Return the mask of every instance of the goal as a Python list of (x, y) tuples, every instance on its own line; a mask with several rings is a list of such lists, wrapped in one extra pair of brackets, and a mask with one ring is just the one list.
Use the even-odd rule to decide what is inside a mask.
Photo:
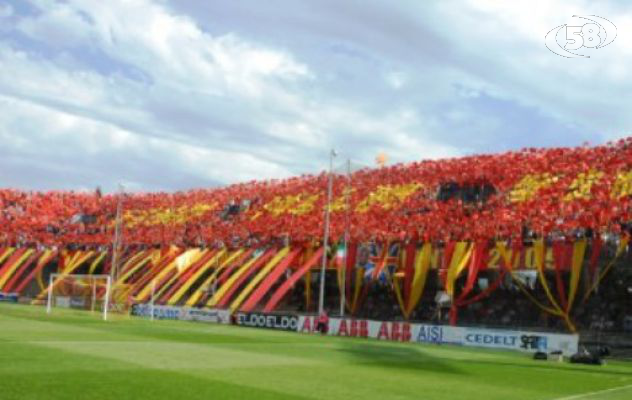
[(76, 275), (52, 273), (49, 279), (47, 306), (47, 312), (49, 315), (54, 307), (76, 309), (102, 313), (103, 320), (107, 320), (108, 311), (110, 302), (111, 290), (111, 277), (108, 275)]

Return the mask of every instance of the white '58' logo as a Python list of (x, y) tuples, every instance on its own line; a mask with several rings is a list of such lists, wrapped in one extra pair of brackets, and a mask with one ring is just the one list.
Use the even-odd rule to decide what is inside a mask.
[(570, 58), (581, 57), (590, 58), (590, 56), (574, 53), (583, 47), (590, 49), (598, 49), (606, 46), (614, 41), (617, 35), (617, 28), (612, 22), (602, 17), (592, 15), (590, 16), (572, 16), (575, 18), (591, 21), (579, 26), (563, 24), (549, 31), (545, 37), (545, 44), (550, 51), (560, 56)]

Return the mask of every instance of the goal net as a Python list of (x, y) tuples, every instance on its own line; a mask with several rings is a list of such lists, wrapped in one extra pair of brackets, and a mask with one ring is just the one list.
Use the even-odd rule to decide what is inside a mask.
[(103, 320), (107, 320), (107, 316), (110, 302), (111, 290), (111, 277), (108, 275), (77, 275), (59, 274), (55, 273), (50, 275), (49, 282), (47, 304), (47, 313), (50, 314), (55, 307), (77, 309), (91, 311), (97, 313), (102, 314)]

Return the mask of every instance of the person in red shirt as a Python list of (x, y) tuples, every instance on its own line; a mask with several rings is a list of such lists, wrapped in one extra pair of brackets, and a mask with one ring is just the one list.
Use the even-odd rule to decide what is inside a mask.
[(329, 317), (328, 316), (326, 310), (323, 310), (318, 319), (317, 326), (317, 331), (324, 335), (328, 332)]

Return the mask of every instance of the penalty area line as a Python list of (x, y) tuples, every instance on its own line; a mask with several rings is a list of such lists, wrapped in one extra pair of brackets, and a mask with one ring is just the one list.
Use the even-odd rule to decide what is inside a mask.
[(611, 388), (598, 391), (583, 393), (580, 394), (552, 399), (553, 400), (575, 400), (589, 398), (593, 396), (604, 394), (608, 393), (627, 389), (632, 388), (632, 384), (623, 386)]

